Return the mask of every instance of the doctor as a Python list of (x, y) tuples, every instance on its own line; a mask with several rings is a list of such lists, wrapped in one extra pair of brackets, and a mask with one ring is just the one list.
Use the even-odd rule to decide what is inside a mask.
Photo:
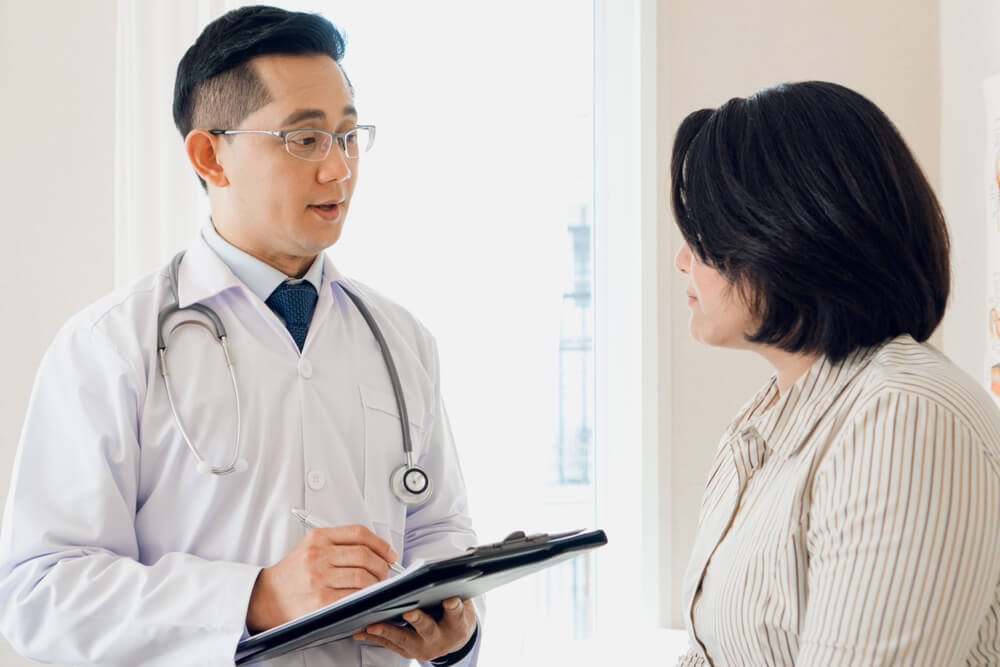
[[(102, 299), (68, 321), (41, 362), (17, 454), (0, 539), (0, 630), (16, 649), (33, 659), (74, 664), (129, 665), (231, 665), (240, 637), (279, 625), (389, 576), (389, 564), (456, 554), (476, 542), (467, 511), (465, 488), (441, 397), (436, 345), (428, 331), (402, 307), (340, 274), (323, 252), (340, 237), (358, 176), (361, 156), (374, 138), (374, 129), (361, 123), (349, 82), (340, 65), (345, 43), (332, 24), (320, 16), (251, 6), (230, 12), (208, 26), (178, 66), (173, 112), (191, 163), (209, 194), (212, 216), (179, 261), (175, 284), (167, 267)], [(349, 639), (274, 660), (273, 664), (328, 665), (475, 664), (479, 641), (477, 612), (471, 601), (446, 600), (440, 622), (419, 610), (406, 614), (410, 629), (380, 623)], [(431, 493), (406, 496), (389, 478), (405, 464), (427, 476)], [(334, 527), (308, 529), (293, 520), (290, 509), (303, 508)], [(406, 407), (402, 410), (375, 329), (390, 352)], [(224, 327), (233, 376), (215, 334), (211, 311)], [(161, 331), (166, 350), (167, 383), (162, 375), (157, 342)], [(404, 453), (402, 427), (407, 426), (413, 454)]]

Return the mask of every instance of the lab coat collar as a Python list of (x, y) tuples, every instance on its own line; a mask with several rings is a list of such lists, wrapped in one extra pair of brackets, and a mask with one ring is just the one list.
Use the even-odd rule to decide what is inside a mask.
[(195, 240), (186, 251), (178, 271), (178, 304), (180, 308), (185, 308), (194, 303), (205, 301), (230, 288), (244, 287), (229, 268), (208, 245), (199, 231)]
[(322, 256), (323, 260), (323, 269), (322, 276), (323, 284), (328, 285), (332, 287), (335, 283), (343, 283), (353, 287), (353, 284), (348, 281), (339, 271), (335, 266), (327, 253), (324, 252)]

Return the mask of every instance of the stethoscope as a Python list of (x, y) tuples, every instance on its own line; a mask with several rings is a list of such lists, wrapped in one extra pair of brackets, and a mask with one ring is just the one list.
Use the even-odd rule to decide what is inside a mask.
[[(174, 302), (159, 311), (157, 340), (160, 372), (164, 380), (168, 400), (174, 419), (185, 442), (197, 461), (197, 472), (204, 474), (223, 475), (247, 470), (248, 464), (241, 456), (241, 413), (239, 392), (232, 357), (228, 346), (226, 329), (217, 314), (206, 305), (195, 303), (183, 308), (179, 306), (177, 273), (184, 254), (183, 250), (173, 258), (168, 269), (168, 280)], [(201, 454), (190, 438), (175, 404), (168, 373), (166, 340), (179, 328), (188, 324), (203, 327), (217, 339), (223, 350), (235, 397), (237, 424), (232, 456), (227, 466), (214, 467)], [(390, 477), (390, 486), (395, 496), (404, 504), (415, 505), (425, 502), (431, 494), (433, 485), (428, 473), (413, 461), (413, 451), (408, 424), (408, 414), (399, 376), (387, 343), (372, 314), (359, 297), (341, 283), (338, 283), (363, 316), (378, 344), (391, 381), (400, 418), (403, 448), (407, 462), (394, 470)], [(211, 328), (199, 319), (188, 319), (175, 323), (164, 337), (163, 332), (164, 321), (171, 315), (184, 310), (194, 311), (204, 316), (211, 324)]]

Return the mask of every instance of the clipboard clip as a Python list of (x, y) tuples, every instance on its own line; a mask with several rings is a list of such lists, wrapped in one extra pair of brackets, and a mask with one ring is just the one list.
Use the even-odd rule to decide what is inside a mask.
[(473, 547), (468, 547), (466, 551), (474, 551), (481, 554), (497, 551), (502, 551), (513, 547), (526, 546), (548, 542), (562, 538), (568, 537), (583, 532), (583, 528), (554, 534), (542, 533), (527, 535), (524, 531), (518, 530), (510, 533), (501, 541)]

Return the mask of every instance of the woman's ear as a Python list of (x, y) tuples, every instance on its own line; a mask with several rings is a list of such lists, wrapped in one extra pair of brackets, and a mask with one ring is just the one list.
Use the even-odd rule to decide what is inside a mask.
[(208, 184), (218, 187), (225, 187), (229, 182), (219, 158), (217, 150), (220, 137), (202, 129), (194, 129), (189, 132), (185, 139), (185, 149), (190, 162), (200, 177)]

